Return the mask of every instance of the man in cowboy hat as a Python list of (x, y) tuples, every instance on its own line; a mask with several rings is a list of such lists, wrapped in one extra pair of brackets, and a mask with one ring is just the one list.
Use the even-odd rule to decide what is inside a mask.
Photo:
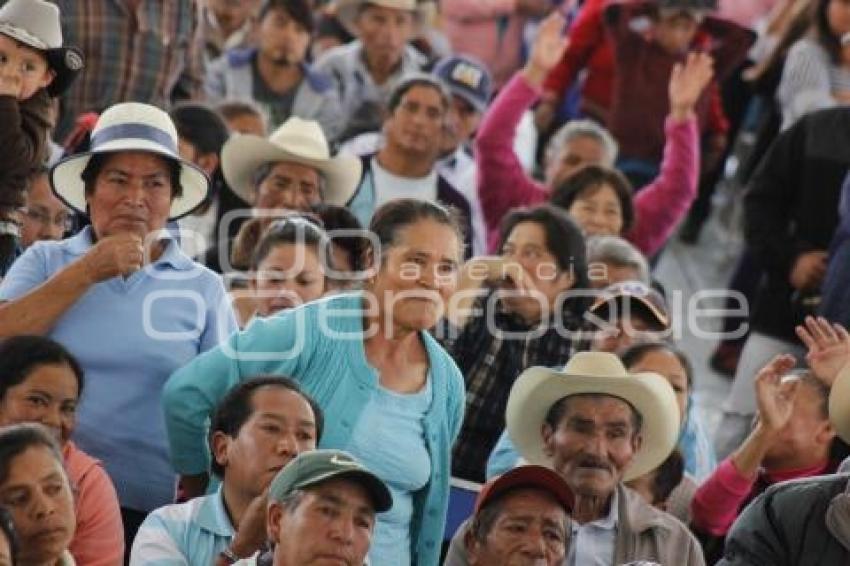
[(90, 151), (65, 158), (50, 170), (50, 182), (57, 197), (79, 213), (87, 214), (92, 224), (73, 237), (59, 242), (42, 242), (30, 247), (15, 263), (0, 287), (0, 338), (23, 334), (46, 335), (65, 345), (80, 362), (87, 376), (86, 396), (77, 411), (76, 441), (85, 451), (101, 460), (116, 486), (125, 526), (126, 548), (130, 548), (133, 534), (147, 511), (173, 500), (175, 477), (169, 459), (161, 405), (162, 386), (172, 372), (238, 329), (220, 278), (185, 256), (166, 224), (192, 212), (208, 194), (208, 179), (198, 168), (179, 157), (178, 133), (166, 112), (142, 103), (121, 103), (106, 110), (99, 118), (92, 133)]
[[(321, 203), (344, 206), (354, 193), (360, 178), (361, 164), (358, 158), (342, 154), (332, 157), (328, 143), (318, 123), (292, 116), (267, 138), (251, 135), (235, 135), (225, 144), (221, 153), (223, 177), (235, 193), (251, 206), (254, 220), (244, 224), (240, 230), (251, 230), (257, 239), (266, 226), (277, 217), (288, 212), (310, 212), (312, 206)], [(230, 260), (231, 241), (222, 239), (206, 253), (205, 264), (216, 272), (229, 272), (233, 267)], [(222, 219), (220, 234), (225, 233), (229, 223), (237, 219), (238, 215), (227, 215)]]
[(529, 368), (517, 379), (509, 397), (506, 414), (508, 433), (522, 456), (530, 463), (550, 466), (563, 477), (575, 496), (566, 565), (619, 564), (634, 560), (653, 560), (662, 564), (701, 565), (705, 562), (699, 545), (687, 528), (671, 516), (652, 507), (622, 483), (657, 468), (669, 455), (676, 443), (679, 430), (679, 414), (673, 390), (665, 378), (653, 373), (629, 374), (615, 355), (597, 352), (584, 352), (575, 355), (562, 371), (538, 367)]
[(347, 120), (341, 139), (346, 140), (358, 134), (380, 130), (382, 113), (392, 90), (404, 77), (421, 70), (427, 62), (425, 56), (408, 44), (413, 35), (418, 12), (416, 0), (342, 0), (338, 6), (338, 18), (347, 30), (358, 38), (354, 41), (331, 49), (323, 55), (316, 65), (317, 70), (330, 77), (341, 101), (342, 111)]

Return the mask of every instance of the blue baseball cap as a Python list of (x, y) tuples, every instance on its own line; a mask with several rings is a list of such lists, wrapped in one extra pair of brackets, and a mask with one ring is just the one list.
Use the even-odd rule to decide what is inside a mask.
[(438, 61), (433, 70), (434, 75), (440, 78), (447, 86), (452, 94), (460, 97), (469, 103), (479, 114), (484, 112), (492, 94), (492, 77), (486, 65), (468, 56), (449, 56)]

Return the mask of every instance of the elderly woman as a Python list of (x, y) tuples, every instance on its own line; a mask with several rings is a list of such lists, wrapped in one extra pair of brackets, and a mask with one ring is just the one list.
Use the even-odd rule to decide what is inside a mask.
[(378, 210), (370, 226), (376, 241), (370, 252), (371, 277), (363, 292), (336, 295), (256, 321), (219, 348), (200, 356), (173, 375), (166, 387), (164, 403), (175, 468), (184, 475), (184, 484), (200, 491), (209, 463), (204, 431), (212, 409), (228, 390), (250, 375), (279, 374), (293, 377), (330, 417), (319, 447), (345, 449), (353, 454), (390, 486), (395, 505), (379, 517), (370, 554), (371, 563), (381, 565), (438, 564), (449, 493), (450, 450), (460, 428), (464, 403), (463, 381), (455, 363), (427, 331), (436, 324), (456, 286), (461, 242), (456, 222), (442, 207), (424, 201), (404, 199), (390, 202)]
[(189, 213), (203, 201), (209, 189), (206, 175), (178, 157), (178, 137), (169, 115), (154, 107), (136, 102), (113, 105), (100, 116), (92, 135), (91, 152), (73, 156), (57, 164), (50, 172), (54, 193), (74, 209), (88, 214), (92, 225), (66, 241), (37, 243), (26, 251), (0, 286), (0, 338), (23, 334), (49, 336), (66, 347), (80, 363), (88, 379), (87, 393), (79, 407), (75, 440), (83, 451), (101, 460), (117, 488), (127, 538), (132, 536), (147, 511), (174, 500), (175, 477), (169, 463), (160, 396), (165, 380), (173, 371), (235, 331), (237, 325), (219, 277), (188, 258), (165, 227), (167, 222)]
[(14, 564), (25, 566), (49, 565), (62, 566), (73, 566), (75, 563), (68, 550), (75, 531), (74, 498), (57, 443), (47, 430), (39, 425), (23, 424), (6, 428), (0, 431), (0, 504), (9, 509), (20, 544)]

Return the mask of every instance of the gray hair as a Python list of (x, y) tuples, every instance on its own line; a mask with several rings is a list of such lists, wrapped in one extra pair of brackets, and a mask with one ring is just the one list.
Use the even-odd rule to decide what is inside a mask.
[(593, 236), (587, 240), (587, 256), (588, 264), (599, 263), (608, 263), (618, 267), (627, 267), (635, 269), (637, 273), (636, 279), (646, 285), (650, 285), (650, 276), (648, 263), (644, 255), (633, 245), (621, 237), (608, 235), (604, 236)]
[(613, 167), (619, 148), (617, 143), (611, 134), (606, 128), (591, 120), (572, 120), (563, 126), (553, 135), (548, 144), (546, 153), (547, 161), (557, 157), (561, 152), (566, 144), (580, 137), (587, 137), (595, 139), (602, 145), (604, 152), (602, 166)]

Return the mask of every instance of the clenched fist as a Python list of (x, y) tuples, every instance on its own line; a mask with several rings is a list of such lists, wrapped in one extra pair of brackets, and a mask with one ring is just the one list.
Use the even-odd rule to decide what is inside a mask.
[(121, 233), (106, 237), (96, 243), (89, 252), (85, 254), (80, 261), (84, 264), (86, 273), (93, 284), (119, 276), (126, 276), (140, 269), (144, 261), (144, 248), (142, 238), (136, 234), (128, 233)]

